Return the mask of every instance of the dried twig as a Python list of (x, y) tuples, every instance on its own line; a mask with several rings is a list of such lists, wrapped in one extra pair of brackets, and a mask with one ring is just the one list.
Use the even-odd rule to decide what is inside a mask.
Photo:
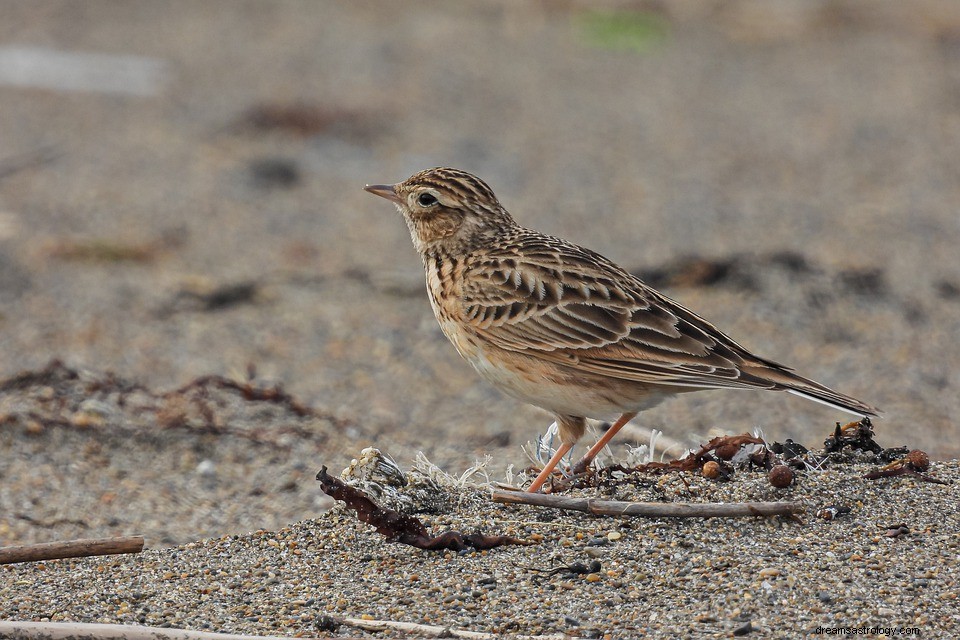
[(328, 474), (325, 465), (317, 475), (322, 491), (336, 500), (343, 501), (347, 507), (356, 511), (358, 520), (372, 526), (389, 540), (428, 550), (442, 550), (447, 549), (460, 551), (471, 548), (481, 550), (506, 545), (526, 545), (530, 542), (507, 536), (476, 534), (465, 535), (455, 531), (448, 531), (436, 536), (431, 536), (421, 521), (413, 516), (380, 506), (363, 492)]
[[(368, 631), (379, 632), (390, 630), (396, 630), (415, 633), (431, 637), (456, 638), (483, 640), (502, 638), (502, 634), (452, 629), (448, 627), (433, 625), (427, 625), (407, 622), (379, 620), (366, 620), (354, 618), (343, 618), (338, 621), (343, 624)], [(509, 636), (521, 640), (565, 640), (571, 636), (563, 634), (539, 635), (538, 636), (520, 635)]]
[(6, 564), (67, 558), (132, 553), (139, 553), (143, 548), (145, 539), (141, 536), (94, 539), (84, 539), (27, 545), (0, 547), (0, 564)]
[(180, 629), (114, 624), (0, 621), (0, 637), (12, 640), (293, 640), (292, 637), (226, 634)]
[(553, 494), (545, 494), (509, 491), (492, 491), (492, 499), (496, 502), (507, 504), (525, 504), (586, 512), (597, 515), (626, 515), (648, 517), (736, 517), (759, 516), (787, 516), (795, 514), (803, 509), (800, 503), (782, 502), (706, 503), (661, 503), (616, 501), (566, 497)]

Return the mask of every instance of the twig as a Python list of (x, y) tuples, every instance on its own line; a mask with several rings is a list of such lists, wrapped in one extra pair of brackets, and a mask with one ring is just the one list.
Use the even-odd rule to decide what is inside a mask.
[(143, 548), (145, 539), (141, 536), (94, 539), (83, 539), (27, 545), (0, 547), (0, 564), (6, 564), (78, 557), (132, 553), (139, 553)]
[(115, 624), (0, 621), (0, 637), (11, 640), (293, 640), (292, 637), (244, 635), (226, 634), (179, 629)]
[[(343, 618), (338, 621), (345, 625), (373, 632), (380, 632), (388, 630), (397, 630), (416, 633), (432, 637), (447, 637), (482, 640), (493, 640), (504, 636), (501, 634), (452, 629), (448, 627), (433, 625), (427, 625), (407, 622), (380, 620), (368, 620), (353, 618)], [(511, 635), (510, 637), (520, 640), (566, 640), (571, 637), (563, 634), (539, 635), (538, 636), (520, 635)]]
[(586, 512), (597, 515), (626, 515), (648, 517), (698, 517), (703, 518), (714, 517), (783, 516), (794, 515), (803, 509), (800, 503), (782, 502), (705, 503), (661, 503), (616, 501), (566, 497), (557, 495), (506, 491), (492, 491), (492, 499), (496, 502), (507, 504), (525, 504)]

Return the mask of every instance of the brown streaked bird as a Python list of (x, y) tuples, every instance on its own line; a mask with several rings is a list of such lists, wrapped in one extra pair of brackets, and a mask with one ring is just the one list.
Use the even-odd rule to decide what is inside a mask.
[(480, 375), (507, 394), (555, 414), (562, 445), (527, 490), (538, 491), (567, 452), (584, 433), (587, 418), (617, 420), (573, 468), (584, 470), (616, 433), (638, 413), (675, 394), (706, 389), (764, 389), (785, 391), (858, 416), (877, 415), (876, 408), (796, 374), (789, 368), (751, 353), (716, 327), (598, 253), (519, 225), (499, 202), (490, 187), (476, 176), (450, 167), (424, 170), (395, 185), (367, 185), (365, 190), (394, 202), (405, 220), (424, 265), (430, 302), (443, 332)]

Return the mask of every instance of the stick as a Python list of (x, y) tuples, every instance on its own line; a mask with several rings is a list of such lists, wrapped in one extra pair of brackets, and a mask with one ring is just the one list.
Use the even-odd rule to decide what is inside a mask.
[(145, 539), (141, 536), (94, 539), (84, 539), (27, 545), (0, 547), (0, 564), (39, 561), (66, 558), (131, 553), (139, 553), (143, 548)]
[(0, 637), (15, 640), (295, 640), (291, 637), (240, 635), (167, 628), (113, 624), (0, 621)]
[(598, 515), (626, 515), (648, 517), (733, 517), (791, 515), (803, 510), (801, 503), (781, 502), (707, 503), (661, 503), (616, 501), (569, 497), (546, 494), (494, 490), (491, 498), (496, 502), (507, 504), (525, 504), (586, 512)]
[[(295, 640), (291, 637), (241, 635), (168, 628), (113, 624), (0, 621), (0, 637), (15, 640)], [(450, 637), (479, 640), (495, 640), (504, 636), (497, 634), (451, 629), (447, 627), (392, 621), (344, 618), (339, 620), (341, 624), (369, 631), (399, 630), (434, 637)], [(564, 640), (570, 636), (561, 634), (539, 636), (513, 635), (518, 640)], [(359, 640), (339, 636), (344, 640)]]
[[(388, 630), (396, 630), (414, 633), (431, 637), (447, 638), (451, 637), (473, 640), (495, 640), (504, 636), (501, 634), (452, 629), (448, 627), (398, 621), (380, 620), (368, 620), (353, 618), (345, 618), (338, 620), (343, 624), (368, 631), (381, 632)], [(550, 635), (533, 636), (525, 635), (510, 635), (517, 640), (565, 640), (571, 636), (563, 634), (554, 634)]]

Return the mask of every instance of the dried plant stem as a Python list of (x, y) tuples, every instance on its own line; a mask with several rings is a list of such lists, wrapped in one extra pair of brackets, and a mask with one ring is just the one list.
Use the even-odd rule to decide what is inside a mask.
[(700, 503), (666, 503), (632, 502), (577, 498), (548, 494), (535, 494), (524, 492), (494, 490), (491, 498), (496, 502), (507, 504), (525, 504), (586, 512), (597, 515), (624, 515), (648, 517), (698, 517), (702, 518), (715, 517), (783, 516), (797, 514), (802, 508), (801, 504), (789, 502)]
[[(409, 632), (430, 637), (459, 638), (474, 640), (493, 640), (504, 637), (502, 634), (453, 629), (444, 626), (419, 624), (407, 622), (380, 620), (368, 620), (353, 618), (344, 618), (339, 620), (343, 624), (368, 631), (377, 632), (392, 630)], [(554, 634), (537, 636), (521, 635), (512, 635), (509, 637), (521, 640), (563, 640), (570, 637), (563, 634)]]
[(144, 538), (140, 536), (94, 539), (83, 539), (27, 545), (0, 547), (0, 564), (16, 563), (79, 557), (132, 553), (137, 553), (143, 550)]
[[(0, 637), (12, 640), (295, 640), (288, 636), (263, 636), (228, 634), (180, 629), (115, 624), (0, 621)], [(387, 620), (367, 620), (355, 618), (336, 619), (341, 624), (371, 632), (400, 631), (430, 637), (461, 638), (471, 640), (493, 640), (504, 636), (492, 633), (453, 629), (448, 627)], [(514, 635), (510, 636), (519, 640), (563, 640), (569, 636), (560, 634), (538, 636)], [(349, 636), (337, 636), (349, 640)]]
[(15, 640), (294, 640), (290, 637), (242, 635), (226, 634), (179, 629), (115, 624), (0, 621), (0, 637)]

